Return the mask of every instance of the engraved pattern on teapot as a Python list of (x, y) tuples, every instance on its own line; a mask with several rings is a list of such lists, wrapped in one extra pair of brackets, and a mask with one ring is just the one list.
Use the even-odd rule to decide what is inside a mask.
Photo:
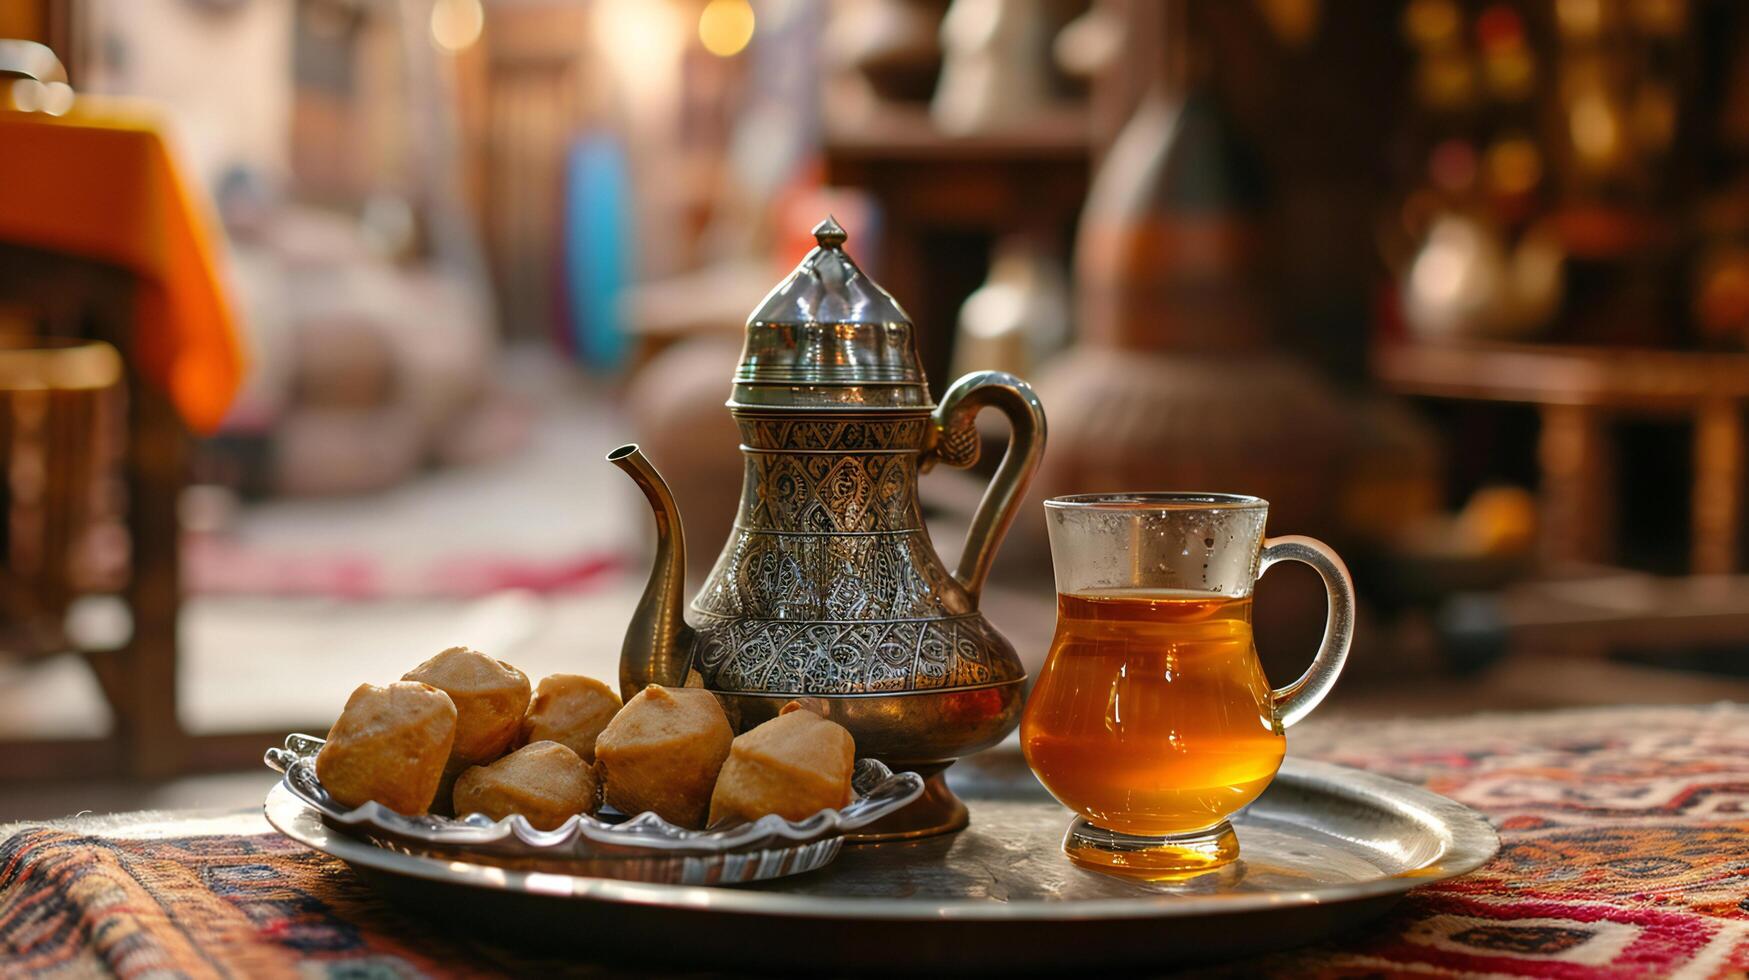
[(974, 686), (1001, 679), (998, 665), (1013, 652), (974, 610), (972, 601), (942, 563), (929, 542), (916, 495), (919, 460), (929, 432), (928, 415), (895, 418), (812, 420), (754, 418), (738, 414), (747, 466), (742, 502), (733, 537), (691, 607), (701, 637), (695, 665), (712, 690), (848, 694)]
[(846, 624), (791, 622), (772, 620), (728, 620), (704, 630), (697, 664), (709, 688), (727, 693), (794, 694), (848, 694), (912, 692), (977, 687), (1000, 682), (1013, 673), (1001, 661), (1001, 651), (1013, 652), (982, 617), (975, 614), (942, 620)]

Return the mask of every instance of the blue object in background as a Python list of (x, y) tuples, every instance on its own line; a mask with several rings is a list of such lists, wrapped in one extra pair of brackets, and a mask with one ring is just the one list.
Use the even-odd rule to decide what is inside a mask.
[(582, 135), (572, 147), (565, 173), (563, 239), (563, 298), (569, 345), (577, 358), (594, 367), (613, 368), (623, 361), (628, 343), (622, 303), (630, 279), (633, 249), (629, 178), (624, 147), (616, 137), (603, 131)]

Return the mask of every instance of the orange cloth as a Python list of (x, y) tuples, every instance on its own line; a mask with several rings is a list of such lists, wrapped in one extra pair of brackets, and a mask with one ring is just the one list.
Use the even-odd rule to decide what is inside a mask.
[(197, 431), (210, 431), (220, 424), (243, 378), (245, 363), (232, 308), (220, 274), (218, 245), (197, 187), (191, 184), (166, 140), (163, 118), (146, 107), (117, 100), (83, 95), (66, 116), (0, 111), (0, 241), (102, 261), (127, 269), (141, 280), (130, 356), (146, 379), (167, 392), (184, 420)]

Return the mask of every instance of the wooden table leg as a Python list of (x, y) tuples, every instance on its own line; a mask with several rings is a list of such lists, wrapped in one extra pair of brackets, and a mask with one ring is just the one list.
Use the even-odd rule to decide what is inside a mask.
[(136, 380), (130, 393), (129, 523), (132, 539), (132, 575), (128, 593), (134, 626), (118, 683), (107, 687), (118, 713), (117, 724), (127, 768), (138, 778), (165, 777), (183, 770), (187, 744), (177, 713), (177, 639), (180, 599), (178, 499), (185, 479), (187, 437), (173, 407), (163, 395)]
[(1551, 404), (1542, 406), (1538, 453), (1541, 476), (1542, 547), (1544, 559), (1553, 562), (1608, 562), (1614, 551), (1614, 466), (1601, 411), (1589, 406)]
[(1736, 571), (1739, 535), (1743, 513), (1744, 451), (1744, 429), (1740, 405), (1730, 399), (1704, 403), (1696, 413), (1693, 452), (1694, 479), (1692, 503), (1692, 531), (1691, 570), (1697, 574), (1727, 574)]

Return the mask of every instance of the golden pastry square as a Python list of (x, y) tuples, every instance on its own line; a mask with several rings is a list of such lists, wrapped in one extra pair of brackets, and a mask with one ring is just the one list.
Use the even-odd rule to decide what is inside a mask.
[(593, 769), (566, 746), (550, 741), (536, 741), (486, 766), (469, 768), (455, 782), (453, 802), (457, 816), (480, 812), (495, 820), (519, 813), (536, 829), (554, 830), (574, 815), (594, 810), (597, 784)]
[(542, 679), (537, 686), (522, 722), (520, 741), (524, 745), (543, 740), (555, 741), (573, 750), (586, 762), (594, 762), (596, 738), (622, 706), (619, 695), (601, 681), (580, 675), (556, 674)]
[(317, 776), (329, 795), (344, 806), (355, 807), (373, 800), (404, 815), (425, 814), (434, 799), (457, 728), (457, 711), (449, 696), (437, 688), (421, 683), (403, 681), (381, 687), (364, 683), (353, 692), (314, 762)]
[(697, 829), (703, 827), (718, 774), (735, 736), (715, 695), (701, 689), (667, 688), (652, 684), (625, 704), (596, 739), (595, 749), (606, 802), (629, 816), (651, 810), (675, 825)]
[(854, 739), (846, 729), (791, 702), (780, 714), (735, 738), (711, 797), (709, 824), (715, 826), (756, 820), (770, 813), (794, 821), (806, 819), (824, 809), (839, 809), (851, 801), (855, 751)]
[(458, 714), (456, 735), (451, 754), (457, 763), (480, 764), (494, 760), (508, 751), (517, 737), (531, 694), (527, 677), (515, 667), (464, 647), (454, 647), (443, 651), (405, 674), (402, 680), (423, 682), (445, 691), (453, 701)]

